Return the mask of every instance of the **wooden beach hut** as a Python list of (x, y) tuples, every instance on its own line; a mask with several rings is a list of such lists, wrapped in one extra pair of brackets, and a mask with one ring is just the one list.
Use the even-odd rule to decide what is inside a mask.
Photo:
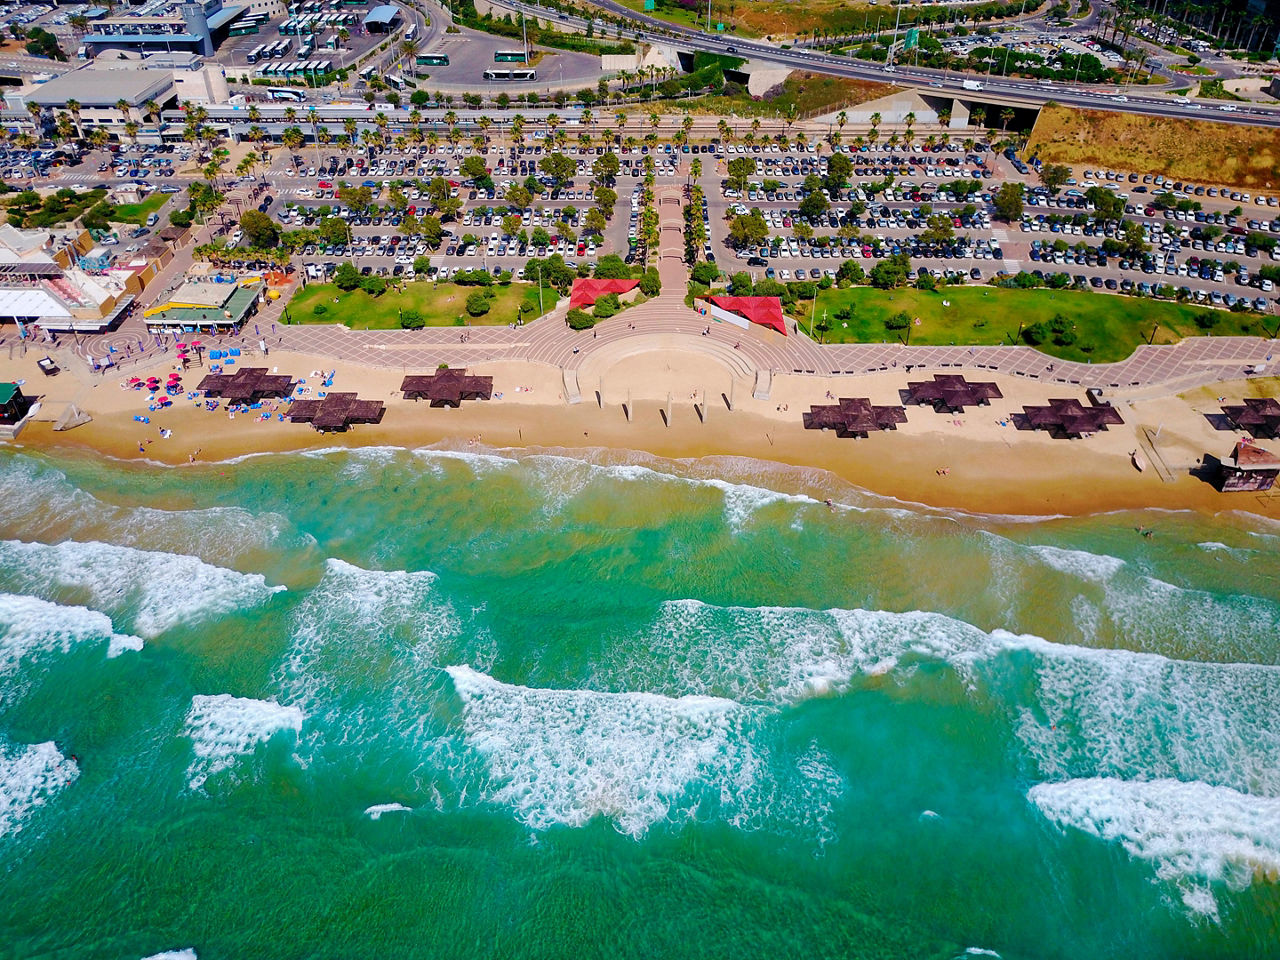
[(908, 382), (906, 390), (900, 392), (903, 403), (907, 405), (930, 405), (939, 413), (963, 413), (966, 407), (989, 405), (991, 399), (1002, 399), (1002, 392), (994, 382), (972, 382), (958, 374), (935, 374), (932, 381)]
[(225, 399), (234, 402), (254, 402), (269, 398), (286, 398), (292, 394), (295, 385), (288, 375), (270, 375), (266, 368), (240, 368), (233, 374), (211, 374), (204, 377), (196, 388), (208, 397)]
[(463, 400), (489, 400), (492, 395), (492, 377), (468, 375), (464, 368), (443, 367), (430, 375), (407, 375), (402, 382), (401, 391), (406, 399), (427, 400), (432, 407), (459, 407)]
[(840, 398), (836, 404), (811, 406), (810, 410), (802, 415), (805, 429), (835, 430), (838, 436), (844, 438), (867, 438), (869, 433), (896, 429), (897, 424), (906, 422), (906, 414), (903, 406), (887, 405), (873, 405), (868, 398)]
[(334, 392), (321, 399), (297, 400), (291, 406), (288, 413), (290, 421), (310, 423), (318, 432), (343, 432), (354, 424), (367, 423), (380, 423), (386, 409), (382, 401), (360, 400), (355, 393)]

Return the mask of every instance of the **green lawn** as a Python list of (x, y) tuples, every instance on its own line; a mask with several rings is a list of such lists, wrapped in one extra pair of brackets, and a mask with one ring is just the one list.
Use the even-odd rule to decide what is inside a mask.
[[(469, 317), (464, 308), (468, 295), (480, 288), (449, 283), (434, 284), (426, 281), (407, 282), (403, 293), (390, 290), (375, 299), (362, 290), (343, 292), (332, 284), (312, 283), (295, 294), (288, 308), (293, 323), (341, 323), (352, 329), (399, 329), (399, 310), (412, 308), (420, 311), (428, 326), (459, 326), (459, 315), (472, 325), (509, 324), (517, 319), (519, 307), (527, 291), (537, 289), (526, 284), (493, 285), (489, 289), (494, 295), (489, 313), (479, 317)], [(316, 306), (321, 304), (325, 309), (317, 315)], [(545, 307), (550, 310), (554, 302), (548, 299)]]
[[(1195, 317), (1208, 313), (1219, 320), (1210, 332), (1219, 335), (1266, 335), (1257, 315), (1240, 314), (1166, 301), (1076, 291), (1014, 290), (989, 287), (949, 287), (933, 292), (903, 289), (888, 292), (863, 286), (842, 290), (833, 289), (821, 292), (815, 309), (819, 324), (824, 310), (831, 328), (826, 334), (826, 342), (880, 342), (904, 339), (909, 331), (886, 329), (885, 320), (903, 311), (921, 324), (909, 326), (910, 343), (937, 345), (962, 344), (984, 345), (1016, 342), (1020, 323), (1024, 328), (1062, 316), (1075, 325), (1076, 342), (1068, 346), (1055, 345), (1051, 340), (1039, 345), (1040, 350), (1063, 359), (1109, 363), (1127, 358), (1138, 344), (1147, 342), (1156, 324), (1154, 343), (1168, 343), (1207, 332), (1195, 324)], [(838, 311), (851, 304), (854, 316), (847, 321), (835, 318)], [(807, 331), (809, 302), (805, 301), (801, 325)]]
[(132, 223), (139, 226), (143, 225), (150, 214), (157, 211), (163, 206), (169, 195), (160, 193), (157, 191), (138, 204), (117, 205), (113, 209), (110, 219), (115, 222), (126, 223)]

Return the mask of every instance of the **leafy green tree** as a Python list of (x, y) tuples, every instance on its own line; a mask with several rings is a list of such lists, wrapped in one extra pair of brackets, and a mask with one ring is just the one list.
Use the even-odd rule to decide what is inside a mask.
[(705, 262), (700, 262), (693, 267), (690, 274), (691, 278), (694, 282), (709, 286), (718, 280), (720, 272), (717, 266), (713, 264)]
[(753, 283), (750, 274), (744, 271), (732, 274), (728, 289), (728, 293), (733, 296), (750, 296), (753, 291)]
[(360, 284), (360, 288), (369, 295), (376, 298), (382, 295), (385, 291), (387, 287), (386, 281), (382, 277), (372, 274), (361, 277)]
[(542, 158), (539, 162), (539, 168), (546, 176), (550, 177), (556, 187), (561, 188), (571, 182), (576, 172), (576, 162), (571, 158), (559, 153), (552, 153)]
[(738, 156), (729, 160), (727, 167), (727, 185), (730, 189), (740, 192), (745, 191), (749, 178), (756, 172), (756, 159), (751, 156)]
[(478, 181), (488, 175), (484, 158), (476, 155), (466, 156), (462, 162), (460, 168), (461, 175), (466, 179)]
[(609, 254), (600, 258), (593, 274), (596, 279), (630, 279), (632, 275), (631, 267), (624, 262), (622, 258), (614, 254)]
[(998, 218), (1010, 223), (1021, 218), (1023, 213), (1024, 195), (1023, 185), (1015, 182), (1006, 182), (997, 190), (993, 200), (993, 205)]
[(258, 249), (267, 249), (274, 248), (279, 241), (280, 231), (276, 223), (264, 213), (253, 208), (243, 213), (240, 220), (240, 226), (251, 247)]
[(897, 254), (880, 261), (870, 272), (870, 280), (872, 285), (881, 289), (893, 289), (905, 283), (910, 269), (910, 258), (905, 254)]
[(569, 327), (575, 330), (583, 330), (591, 328), (596, 323), (596, 318), (580, 308), (572, 308), (567, 313), (566, 317)]
[(482, 289), (473, 292), (467, 298), (465, 304), (465, 308), (468, 314), (473, 317), (483, 316), (489, 312), (491, 305), (491, 296), (488, 290)]
[(761, 212), (758, 208), (753, 208), (748, 214), (736, 216), (730, 225), (727, 241), (730, 246), (737, 249), (749, 246), (756, 246), (763, 242), (768, 235), (769, 230)]
[(415, 274), (422, 275), (426, 275), (430, 269), (430, 259), (425, 255), (420, 255), (414, 258), (413, 267)]
[(841, 152), (829, 156), (825, 184), (829, 192), (834, 196), (836, 191), (843, 189), (850, 179), (853, 169), (853, 164), (849, 157)]
[(1049, 163), (1042, 166), (1039, 172), (1039, 178), (1042, 184), (1052, 193), (1056, 195), (1071, 177), (1071, 169), (1065, 165)]
[(354, 290), (360, 285), (361, 279), (358, 269), (349, 261), (345, 261), (336, 268), (334, 275), (334, 283), (340, 289), (346, 291)]
[(425, 326), (425, 320), (420, 311), (412, 308), (401, 310), (400, 319), (400, 326), (404, 329), (419, 329)]
[(866, 276), (865, 272), (861, 265), (852, 260), (845, 260), (837, 270), (837, 280), (847, 280), (852, 283), (860, 283)]

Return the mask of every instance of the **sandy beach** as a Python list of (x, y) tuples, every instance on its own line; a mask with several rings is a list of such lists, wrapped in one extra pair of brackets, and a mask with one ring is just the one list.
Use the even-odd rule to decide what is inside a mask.
[[(1272, 381), (1228, 382), (1179, 396), (1115, 398), (1126, 424), (1081, 440), (1068, 441), (1014, 428), (1008, 415), (1053, 396), (1085, 396), (1081, 390), (983, 374), (970, 379), (995, 379), (1005, 398), (954, 417), (911, 406), (900, 429), (856, 441), (802, 428), (801, 411), (840, 396), (866, 396), (876, 403), (896, 403), (907, 378), (901, 371), (858, 377), (775, 376), (769, 401), (754, 400), (748, 383), (732, 383), (728, 371), (708, 370), (705, 358), (680, 352), (644, 353), (614, 364), (602, 392), (584, 386), (582, 403), (566, 405), (560, 369), (523, 361), (478, 363), (471, 371), (494, 377), (494, 399), (437, 410), (399, 397), (402, 370), (335, 362), (310, 355), (273, 352), (266, 361), (273, 370), (317, 383), (315, 372), (337, 370), (333, 388), (388, 404), (383, 423), (322, 436), (307, 425), (258, 419), (258, 413), (207, 412), (199, 403), (179, 398), (169, 410), (148, 412), (146, 392), (123, 388), (120, 376), (91, 384), (68, 372), (46, 379), (35, 368), (35, 357), (0, 361), (0, 380), (24, 380), (27, 393), (43, 397), (42, 410), (16, 443), (23, 446), (89, 452), (163, 465), (218, 461), (253, 453), (354, 446), (446, 446), (467, 449), (548, 449), (598, 458), (636, 451), (671, 460), (735, 457), (826, 471), (868, 492), (905, 501), (976, 512), (1021, 515), (1082, 514), (1141, 507), (1190, 508), (1206, 512), (1241, 510), (1280, 517), (1280, 496), (1221, 493), (1189, 473), (1205, 455), (1227, 456), (1238, 435), (1214, 429), (1204, 415), (1218, 411), (1218, 396), (1232, 401), (1274, 388)], [(1135, 470), (1130, 457), (1145, 428), (1165, 469)], [(54, 432), (51, 425), (70, 401), (92, 416), (94, 422), (66, 432)], [(166, 376), (173, 366), (163, 363), (129, 374)], [(206, 370), (192, 367), (184, 380), (193, 389)]]

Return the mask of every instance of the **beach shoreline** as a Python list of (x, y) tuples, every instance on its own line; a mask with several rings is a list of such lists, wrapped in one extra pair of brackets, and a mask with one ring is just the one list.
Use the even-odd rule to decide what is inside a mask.
[[(387, 403), (384, 422), (336, 434), (319, 434), (306, 425), (256, 419), (257, 413), (210, 412), (184, 397), (163, 411), (146, 411), (146, 395), (109, 378), (89, 387), (68, 374), (44, 380), (29, 360), (0, 361), (0, 379), (25, 379), (30, 391), (45, 390), (45, 407), (13, 445), (73, 456), (105, 456), (122, 461), (176, 467), (223, 462), (255, 454), (284, 454), (342, 447), (444, 448), (510, 454), (547, 452), (600, 462), (631, 462), (636, 454), (678, 464), (736, 457), (761, 465), (734, 472), (772, 474), (775, 482), (837, 491), (840, 485), (805, 474), (819, 470), (863, 493), (901, 503), (977, 514), (1032, 517), (1085, 515), (1147, 508), (1242, 511), (1280, 519), (1280, 496), (1223, 494), (1188, 472), (1202, 455), (1227, 456), (1238, 434), (1214, 430), (1204, 416), (1219, 394), (1235, 398), (1250, 389), (1249, 382), (1218, 384), (1194, 397), (1116, 398), (1126, 424), (1085, 439), (1068, 441), (1014, 428), (1007, 418), (1022, 405), (1080, 392), (984, 373), (999, 384), (1005, 399), (953, 416), (911, 406), (900, 429), (856, 441), (802, 428), (801, 411), (839, 396), (868, 396), (876, 403), (895, 403), (906, 376), (899, 372), (853, 377), (775, 376), (769, 401), (757, 400), (725, 370), (708, 370), (704, 359), (687, 353), (646, 353), (619, 362), (579, 404), (566, 405), (560, 368), (522, 360), (475, 363), (473, 372), (494, 377), (494, 398), (449, 409), (401, 399), (398, 389), (403, 370), (344, 363), (307, 355), (274, 352), (263, 364), (311, 382), (315, 372), (336, 370), (334, 387)], [(1143, 427), (1157, 436), (1173, 480), (1167, 483), (1151, 468), (1139, 473), (1130, 458)], [(52, 421), (73, 401), (94, 420), (65, 433), (53, 432)], [(188, 390), (207, 372), (196, 367), (185, 375)], [(173, 363), (162, 363), (137, 375), (165, 374)]]

